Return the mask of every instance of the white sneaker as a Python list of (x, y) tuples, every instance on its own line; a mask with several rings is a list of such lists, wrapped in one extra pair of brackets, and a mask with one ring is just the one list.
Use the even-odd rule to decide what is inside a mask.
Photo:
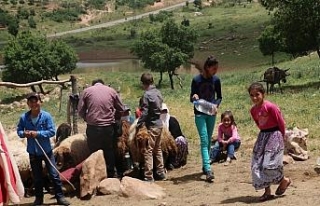
[(227, 159), (225, 163), (224, 162), (224, 166), (228, 166), (231, 162), (231, 158), (229, 157), (227, 157)]

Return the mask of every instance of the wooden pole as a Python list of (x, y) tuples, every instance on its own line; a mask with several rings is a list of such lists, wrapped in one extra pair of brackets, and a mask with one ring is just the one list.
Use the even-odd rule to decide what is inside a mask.
[(70, 97), (71, 102), (72, 106), (72, 110), (73, 122), (72, 121), (73, 134), (78, 134), (78, 124), (77, 126), (78, 118), (78, 111), (77, 109), (79, 98), (78, 90), (77, 81), (76, 77), (72, 75), (70, 81), (71, 79), (72, 89), (72, 95)]

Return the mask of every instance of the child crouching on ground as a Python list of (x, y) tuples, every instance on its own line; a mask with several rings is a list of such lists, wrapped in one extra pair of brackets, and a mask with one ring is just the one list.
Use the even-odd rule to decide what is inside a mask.
[(220, 158), (221, 151), (227, 151), (227, 158), (225, 163), (225, 167), (226, 166), (230, 164), (232, 159), (236, 159), (235, 156), (235, 151), (239, 148), (241, 143), (240, 138), (238, 134), (237, 127), (235, 122), (234, 117), (231, 111), (226, 111), (221, 114), (221, 121), (218, 126), (218, 133), (217, 140), (211, 152), (211, 164), (216, 161)]

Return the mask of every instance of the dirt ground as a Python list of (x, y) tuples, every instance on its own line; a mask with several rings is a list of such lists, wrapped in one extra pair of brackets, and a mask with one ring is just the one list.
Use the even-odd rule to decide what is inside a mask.
[[(315, 167), (317, 155), (312, 156), (309, 160), (288, 165), (285, 166), (285, 175), (291, 178), (293, 182), (284, 195), (263, 203), (258, 202), (258, 197), (262, 195), (263, 191), (255, 191), (251, 184), (250, 163), (251, 151), (252, 143), (243, 146), (237, 153), (238, 160), (234, 161), (228, 166), (221, 164), (214, 164), (212, 167), (215, 174), (215, 178), (214, 183), (206, 183), (201, 172), (201, 159), (199, 155), (198, 143), (194, 141), (191, 145), (188, 163), (184, 168), (176, 169), (167, 173), (168, 180), (154, 183), (164, 187), (166, 192), (166, 197), (162, 199), (152, 200), (141, 200), (133, 198), (127, 198), (114, 195), (94, 196), (89, 200), (81, 200), (76, 196), (66, 196), (73, 205), (95, 206), (100, 205), (106, 205), (121, 206), (125, 205), (154, 206), (200, 206), (223, 205), (245, 205), (249, 204), (270, 205), (320, 205), (320, 199), (319, 192), (320, 190), (320, 168)], [(45, 194), (45, 205), (55, 205), (55, 200), (51, 194)], [(24, 206), (31, 205), (35, 197), (25, 198), (21, 205)], [(272, 191), (276, 191), (277, 185), (273, 185)]]

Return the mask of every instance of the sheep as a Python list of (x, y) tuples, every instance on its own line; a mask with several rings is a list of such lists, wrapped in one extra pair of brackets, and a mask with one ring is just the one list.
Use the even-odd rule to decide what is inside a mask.
[(59, 171), (63, 171), (69, 168), (74, 167), (86, 159), (90, 154), (90, 152), (87, 143), (86, 135), (84, 134), (75, 134), (77, 135), (73, 135), (66, 139), (61, 142), (60, 145), (53, 149), (53, 153), (56, 159), (57, 168)]
[[(144, 161), (143, 155), (146, 149), (150, 136), (146, 127), (144, 126), (143, 126), (138, 129), (137, 128), (137, 121), (139, 120), (135, 120), (135, 121), (131, 126), (129, 130), (129, 147), (135, 167), (138, 167), (139, 163), (141, 165)], [(178, 150), (175, 141), (167, 127), (163, 127), (163, 129), (161, 135), (161, 148), (163, 153), (164, 159), (165, 161), (170, 154), (176, 154)]]
[(122, 126), (122, 135), (119, 137), (117, 139), (115, 151), (116, 164), (118, 175), (122, 175), (122, 173), (129, 169), (130, 169), (131, 166), (126, 162), (126, 158), (125, 155), (128, 154), (129, 150), (128, 140), (129, 136), (129, 134), (130, 122), (126, 121), (127, 120), (122, 120), (121, 124)]

